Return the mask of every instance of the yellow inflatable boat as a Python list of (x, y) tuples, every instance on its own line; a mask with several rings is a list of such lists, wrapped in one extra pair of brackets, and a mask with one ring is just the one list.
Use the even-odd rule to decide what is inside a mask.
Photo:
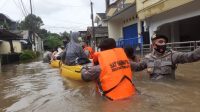
[(51, 60), (51, 64), (50, 62), (51, 67), (55, 68), (59, 68), (60, 62), (60, 60)]
[(62, 64), (60, 68), (60, 74), (64, 77), (69, 78), (75, 80), (82, 80), (81, 75), (81, 70), (82, 66), (81, 65), (73, 66), (68, 66), (64, 64)]

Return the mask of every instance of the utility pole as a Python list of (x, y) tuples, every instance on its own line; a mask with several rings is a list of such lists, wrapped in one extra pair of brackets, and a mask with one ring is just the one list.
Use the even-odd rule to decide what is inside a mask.
[(91, 36), (92, 43), (92, 47), (95, 48), (95, 46), (93, 42), (94, 42), (94, 40), (96, 45), (95, 32), (94, 24), (93, 11), (93, 2), (90, 0), (91, 9), (91, 13), (92, 27), (92, 38)]
[(32, 0), (30, 0), (30, 4), (31, 16), (32, 14)]
[[(35, 36), (35, 35), (33, 27), (31, 27), (30, 31), (31, 29), (30, 34), (33, 46), (33, 49), (32, 47), (33, 51), (36, 51)], [(31, 15), (31, 19), (32, 17), (32, 13), (33, 15), (32, 8), (32, 0), (30, 0), (30, 5)], [(31, 24), (31, 26), (32, 26), (32, 25)]]

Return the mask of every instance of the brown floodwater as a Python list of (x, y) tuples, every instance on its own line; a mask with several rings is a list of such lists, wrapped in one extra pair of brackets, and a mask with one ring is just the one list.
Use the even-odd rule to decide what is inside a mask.
[(0, 75), (0, 112), (200, 112), (200, 62), (182, 65), (179, 65), (176, 74), (176, 80), (174, 81), (150, 81), (144, 71), (138, 73), (134, 75), (134, 82), (138, 90), (138, 94), (128, 99), (119, 101), (109, 101), (104, 99), (95, 92), (95, 86), (94, 82), (87, 83), (85, 82), (80, 82), (66, 79), (60, 76), (58, 69), (53, 69), (47, 64), (45, 64), (40, 61), (23, 64), (15, 64), (3, 66)]

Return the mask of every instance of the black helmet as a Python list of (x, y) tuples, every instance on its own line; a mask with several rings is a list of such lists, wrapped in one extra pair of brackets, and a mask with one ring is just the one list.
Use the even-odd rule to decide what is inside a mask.
[(168, 43), (168, 38), (165, 36), (161, 34), (153, 34), (153, 37), (152, 35), (151, 40), (154, 41), (154, 40), (162, 38), (166, 40), (166, 43)]

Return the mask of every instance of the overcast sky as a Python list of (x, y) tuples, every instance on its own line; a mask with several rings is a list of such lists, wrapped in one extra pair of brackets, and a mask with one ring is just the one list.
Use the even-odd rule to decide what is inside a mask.
[[(33, 8), (33, 14), (35, 14), (38, 16), (40, 16), (44, 23), (44, 28), (53, 32), (59, 33), (60, 32), (73, 30), (72, 31), (86, 30), (87, 26), (91, 26), (91, 22), (90, 15), (91, 14), (90, 9), (90, 0), (32, 0)], [(23, 15), (26, 15), (22, 13), (22, 9), (21, 0), (0, 0), (0, 13), (2, 13), (6, 15), (11, 19), (15, 21), (19, 21), (23, 20), (25, 16)], [(105, 0), (92, 0), (94, 4), (94, 13), (105, 12)], [(22, 0), (25, 7), (28, 13), (30, 13), (30, 9), (29, 0)]]

